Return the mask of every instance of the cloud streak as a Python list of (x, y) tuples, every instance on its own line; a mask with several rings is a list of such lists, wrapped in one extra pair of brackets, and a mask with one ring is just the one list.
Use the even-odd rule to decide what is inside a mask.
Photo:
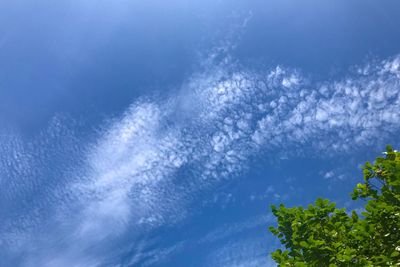
[[(264, 72), (249, 71), (238, 65), (229, 63), (209, 67), (210, 71), (193, 75), (181, 88), (166, 98), (151, 97), (135, 101), (121, 117), (106, 125), (94, 141), (81, 140), (60, 120), (56, 119), (42, 135), (32, 142), (10, 135), (2, 135), (1, 174), (0, 178), (3, 218), (0, 228), (1, 250), (5, 259), (20, 266), (102, 266), (108, 259), (107, 253), (110, 242), (120, 242), (128, 233), (133, 243), (146, 243), (146, 234), (163, 225), (176, 223), (190, 216), (188, 208), (197, 196), (245, 170), (249, 160), (262, 154), (275, 153), (291, 156), (301, 153), (319, 153), (328, 155), (379, 145), (394, 138), (400, 127), (400, 57), (395, 57), (378, 63), (370, 64), (358, 69), (341, 80), (316, 83), (305, 78), (297, 71), (280, 67)], [(136, 262), (144, 261), (138, 253)], [(254, 264), (249, 266), (258, 266), (255, 258)]]

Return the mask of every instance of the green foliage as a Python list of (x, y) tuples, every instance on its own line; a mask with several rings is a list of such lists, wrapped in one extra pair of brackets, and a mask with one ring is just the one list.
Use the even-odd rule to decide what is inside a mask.
[(357, 185), (352, 194), (352, 200), (361, 199), (366, 201), (365, 210), (360, 216), (354, 211), (349, 214), (344, 208), (338, 209), (335, 204), (326, 199), (317, 199), (315, 204), (310, 204), (307, 208), (299, 207), (287, 208), (282, 204), (278, 207), (272, 206), (272, 212), (277, 217), (278, 227), (270, 227), (270, 231), (277, 237), (285, 248), (284, 250), (279, 249), (272, 253), (272, 258), (281, 266), (396, 266), (400, 266), (400, 153), (387, 146), (386, 158), (378, 157), (373, 164), (368, 162), (363, 166), (364, 182)]

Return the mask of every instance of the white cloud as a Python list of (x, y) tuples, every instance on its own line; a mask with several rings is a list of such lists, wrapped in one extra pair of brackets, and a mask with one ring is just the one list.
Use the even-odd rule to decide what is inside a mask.
[(276, 265), (270, 257), (268, 257), (268, 248), (265, 239), (258, 237), (255, 237), (246, 239), (237, 238), (233, 241), (226, 242), (226, 245), (218, 249), (210, 254), (208, 261), (205, 266), (212, 267), (247, 267), (276, 266)]
[[(240, 222), (225, 224), (210, 232), (201, 239), (197, 241), (200, 245), (204, 245), (208, 247), (210, 251), (204, 265), (209, 267), (218, 266), (252, 266), (256, 267), (261, 266), (276, 266), (268, 256), (268, 253), (270, 249), (271, 242), (269, 242), (261, 235), (258, 234), (264, 232), (266, 225), (270, 224), (274, 219), (271, 213), (267, 215), (252, 217)], [(253, 236), (255, 231), (257, 236)]]
[(332, 171), (330, 171), (324, 174), (324, 178), (327, 179), (331, 178), (336, 174)]
[[(353, 74), (340, 81), (312, 85), (296, 72), (279, 67), (269, 72), (255, 74), (234, 66), (218, 66), (206, 73), (194, 75), (178, 95), (165, 99), (156, 99), (136, 102), (116, 121), (106, 126), (96, 141), (86, 147), (62, 126), (62, 122), (53, 123), (49, 131), (32, 144), (27, 144), (16, 138), (5, 139), (1, 159), (1, 183), (6, 205), (11, 205), (12, 201), (25, 194), (24, 190), (33, 191), (43, 186), (43, 194), (28, 206), (32, 209), (22, 215), (15, 211), (19, 223), (6, 222), (5, 227), (0, 228), (0, 236), (8, 246), (15, 240), (20, 240), (13, 250), (23, 250), (31, 245), (41, 252), (28, 250), (31, 265), (44, 265), (55, 260), (60, 267), (78, 265), (82, 262), (96, 266), (100, 249), (91, 251), (92, 247), (100, 247), (127, 231), (135, 238), (135, 231), (142, 233), (154, 229), (163, 224), (172, 224), (188, 216), (185, 207), (204, 189), (211, 188), (226, 178), (234, 176), (246, 168), (247, 160), (260, 154), (280, 150), (279, 158), (317, 151), (327, 153), (346, 152), (359, 147), (378, 145), (391, 139), (400, 129), (400, 93), (399, 58), (383, 61), (368, 74)], [(67, 166), (59, 163), (55, 170), (45, 171), (53, 150), (57, 153), (67, 153), (59, 161), (69, 160)], [(248, 259), (246, 255), (220, 264), (257, 266), (257, 258)], [(36, 231), (44, 221), (57, 226), (54, 233)], [(58, 244), (64, 253), (48, 249)], [(178, 172), (188, 169), (184, 177), (177, 178)], [(60, 234), (61, 241), (53, 237)], [(46, 215), (41, 214), (43, 209), (47, 211)], [(241, 246), (235, 250), (245, 249)], [(38, 243), (37, 239), (45, 240)]]

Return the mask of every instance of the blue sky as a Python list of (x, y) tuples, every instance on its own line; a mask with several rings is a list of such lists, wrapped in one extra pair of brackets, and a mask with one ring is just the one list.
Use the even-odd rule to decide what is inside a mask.
[(0, 250), (1, 266), (57, 266), (207, 266), (275, 266), (267, 254), (279, 246), (266, 228), (275, 222), (269, 210), (270, 204), (306, 205), (319, 196), (333, 199), (341, 206), (356, 209), (359, 205), (349, 202), (349, 191), (361, 179), (360, 164), (381, 154), (386, 143), (398, 147), (400, 124), (400, 22), (398, 1), (246, 1), (127, 1), (17, 1), (0, 2)]

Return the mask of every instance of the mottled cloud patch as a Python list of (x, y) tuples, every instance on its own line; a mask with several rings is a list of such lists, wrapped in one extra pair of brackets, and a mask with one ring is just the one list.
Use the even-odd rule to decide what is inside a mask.
[[(20, 266), (45, 266), (56, 262), (58, 266), (100, 266), (107, 258), (107, 244), (121, 240), (128, 233), (133, 243), (141, 243), (145, 252), (133, 257), (137, 263), (151, 252), (144, 235), (164, 225), (171, 225), (191, 216), (188, 208), (201, 192), (208, 192), (227, 179), (231, 179), (247, 169), (250, 159), (262, 155), (289, 157), (306, 153), (319, 153), (328, 155), (379, 145), (395, 138), (400, 129), (400, 59), (396, 57), (379, 63), (361, 68), (340, 80), (317, 83), (304, 78), (300, 72), (281, 67), (256, 73), (230, 63), (209, 67), (210, 71), (193, 75), (184, 85), (167, 99), (151, 98), (134, 102), (119, 118), (104, 126), (94, 140), (80, 140), (59, 120), (50, 125), (49, 130), (32, 142), (8, 135), (2, 137), (1, 171), (2, 202), (8, 214), (14, 216), (0, 226), (1, 250), (10, 262), (22, 252), (25, 256)], [(264, 254), (238, 243), (233, 243), (221, 249), (215, 266), (258, 266), (266, 261)], [(37, 230), (46, 228), (46, 224), (54, 227), (51, 233)], [(164, 253), (166, 258), (173, 251), (166, 249)], [(34, 202), (29, 202), (29, 193), (34, 195)]]

